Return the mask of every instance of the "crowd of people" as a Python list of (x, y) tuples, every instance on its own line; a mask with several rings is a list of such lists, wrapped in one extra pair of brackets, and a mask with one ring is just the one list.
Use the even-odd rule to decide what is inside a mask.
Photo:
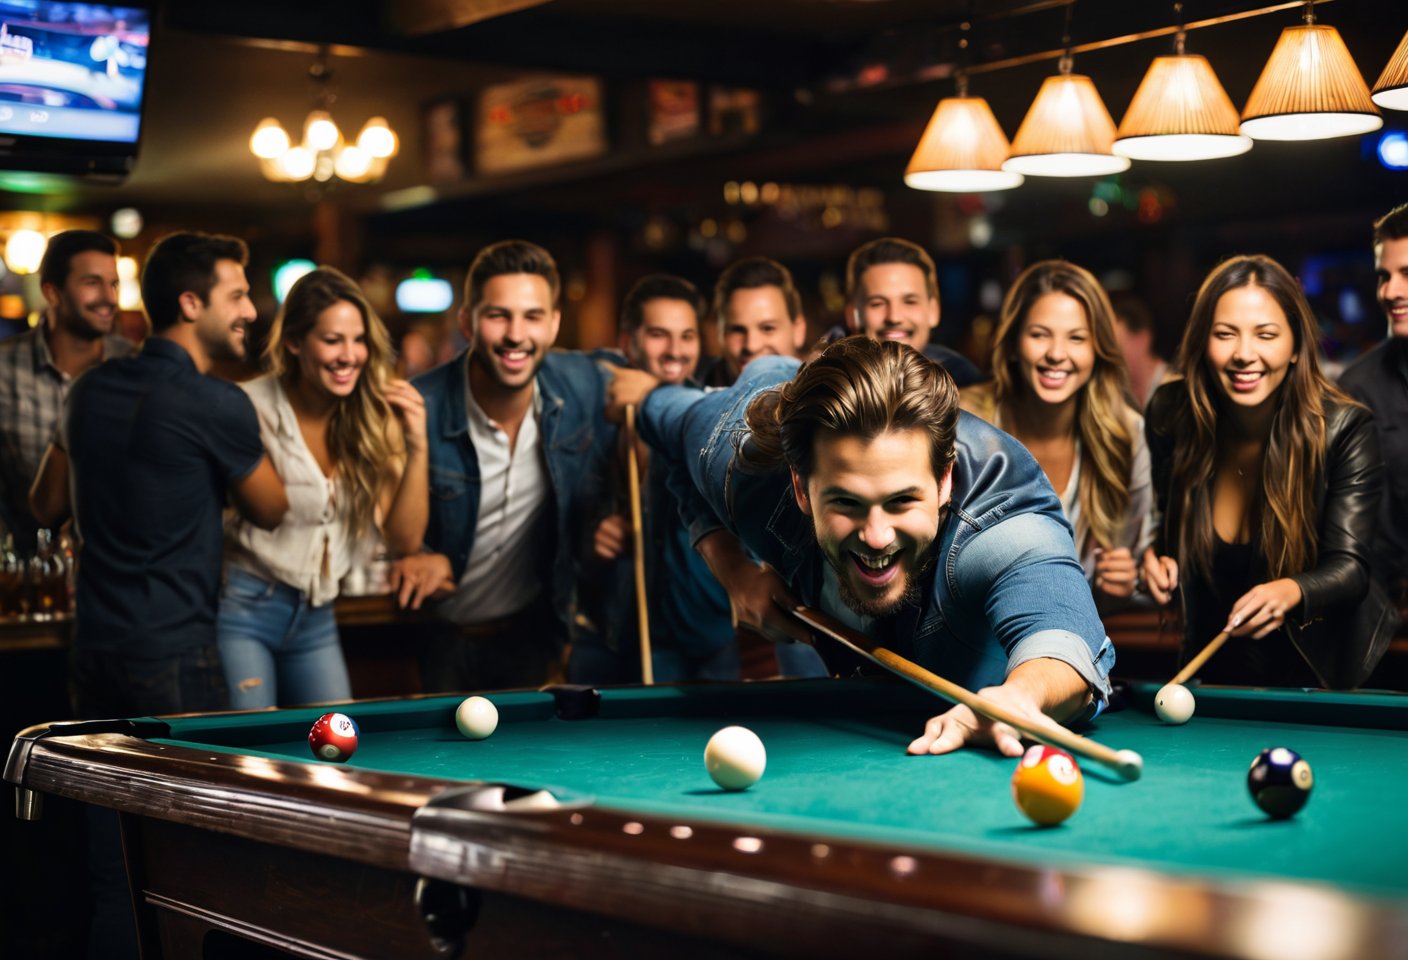
[[(641, 679), (638, 603), (645, 602), (656, 680), (736, 679), (739, 626), (774, 640), (783, 676), (822, 676), (856, 669), (837, 651), (816, 648), (788, 607), (813, 606), (1041, 726), (1092, 717), (1107, 705), (1115, 653), (1101, 616), (1129, 603), (1180, 608), (1186, 659), (1224, 629), (1235, 639), (1206, 669), (1207, 679), (1235, 683), (1354, 687), (1369, 675), (1393, 632), (1408, 565), (1408, 449), (1398, 425), (1408, 421), (1408, 204), (1374, 224), (1373, 247), (1389, 337), (1332, 383), (1322, 371), (1317, 322), (1294, 276), (1266, 256), (1231, 257), (1203, 280), (1172, 364), (1152, 353), (1147, 311), (1113, 302), (1089, 270), (1059, 259), (1030, 264), (1009, 286), (992, 344), (991, 374), (932, 339), (941, 318), (935, 263), (919, 245), (892, 237), (866, 243), (848, 259), (845, 321), (813, 345), (792, 274), (771, 258), (741, 259), (719, 275), (710, 304), (690, 280), (658, 273), (639, 280), (623, 299), (617, 344), (588, 352), (553, 349), (561, 327), (559, 270), (546, 249), (514, 239), (483, 248), (469, 266), (458, 322), (468, 348), (410, 382), (397, 378), (390, 334), (354, 281), (328, 266), (302, 277), (279, 308), (256, 378), (237, 385), (210, 374), (218, 361), (243, 358), (254, 315), (241, 240), (186, 232), (163, 237), (147, 254), (140, 284), (151, 333), (139, 348), (117, 335), (117, 244), (98, 233), (71, 231), (52, 238), (39, 277), (47, 309), (41, 325), (0, 345), (0, 522), (24, 548), (70, 519), (78, 546), (71, 685), (77, 717), (129, 716), (330, 701), (352, 697), (331, 605), (347, 572), (380, 550), (392, 556), (390, 586), (401, 606), (433, 611), (419, 666), (425, 692), (539, 685), (558, 676), (589, 685)], [(943, 753), (971, 742), (1019, 753), (1017, 732), (954, 707), (915, 732), (911, 753)], [(121, 877), (115, 824), (94, 814), (95, 875)], [(632, 530), (627, 462), (640, 463), (642, 530)], [(644, 545), (645, 601), (635, 595), (634, 544)], [(97, 903), (115, 925), (127, 910), (117, 893)], [(638, 437), (621, 427), (633, 407)]]

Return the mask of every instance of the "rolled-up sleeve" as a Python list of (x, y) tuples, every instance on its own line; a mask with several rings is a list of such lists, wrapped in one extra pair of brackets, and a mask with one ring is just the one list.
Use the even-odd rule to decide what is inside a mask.
[(665, 484), (677, 503), (681, 521), (690, 532), (690, 540), (694, 543), (723, 524), (706, 497), (699, 490), (689, 468), (689, 442), (687, 438), (690, 411), (706, 397), (705, 390), (678, 386), (667, 386), (651, 391), (642, 405), (638, 423), (640, 438), (650, 446), (665, 467)]
[(1045, 657), (1069, 664), (1088, 684), (1094, 697), (1087, 718), (1104, 709), (1110, 692), (1109, 675), (1115, 657), (1074, 550), (1069, 531), (1055, 518), (1038, 513), (1016, 514), (973, 536), (954, 567), (954, 581), (960, 600), (982, 605), (991, 629), (1007, 655), (1007, 673), (1024, 662)]

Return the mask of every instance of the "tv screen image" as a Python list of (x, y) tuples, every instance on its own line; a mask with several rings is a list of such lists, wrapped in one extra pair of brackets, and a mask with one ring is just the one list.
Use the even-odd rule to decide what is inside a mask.
[(151, 11), (143, 8), (82, 3), (0, 1), (0, 136), (33, 137), (135, 145), (138, 139), (150, 32)]

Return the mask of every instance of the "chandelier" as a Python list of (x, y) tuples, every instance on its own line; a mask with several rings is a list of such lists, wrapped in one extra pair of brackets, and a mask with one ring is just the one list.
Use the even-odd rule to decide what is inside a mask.
[(374, 116), (367, 120), (354, 141), (348, 142), (329, 112), (337, 97), (330, 87), (332, 74), (327, 64), (327, 50), (324, 46), (308, 71), (313, 93), (313, 107), (303, 122), (302, 139), (295, 144), (276, 118), (267, 117), (259, 122), (250, 137), (249, 150), (259, 159), (263, 175), (269, 180), (283, 182), (316, 181), (324, 184), (335, 179), (356, 183), (375, 182), (384, 176), (389, 160), (399, 150), (399, 140), (383, 116)]

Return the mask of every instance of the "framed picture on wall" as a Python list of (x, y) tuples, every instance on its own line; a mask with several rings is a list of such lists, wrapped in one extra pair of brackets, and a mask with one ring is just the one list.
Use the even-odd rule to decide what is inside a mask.
[(715, 136), (734, 134), (752, 135), (758, 133), (761, 127), (762, 95), (757, 89), (711, 86), (709, 92), (709, 115), (710, 133)]
[(683, 81), (652, 79), (648, 83), (649, 106), (648, 140), (653, 145), (690, 138), (699, 135), (701, 128), (701, 97), (700, 84), (693, 81)]
[(485, 87), (479, 94), (476, 145), (476, 170), (483, 175), (507, 173), (600, 156), (607, 148), (601, 81), (596, 77), (543, 75)]
[(465, 148), (464, 111), (462, 102), (457, 98), (444, 98), (428, 103), (423, 112), (424, 159), (426, 178), (433, 183), (451, 183), (463, 180), (466, 174), (467, 152)]

